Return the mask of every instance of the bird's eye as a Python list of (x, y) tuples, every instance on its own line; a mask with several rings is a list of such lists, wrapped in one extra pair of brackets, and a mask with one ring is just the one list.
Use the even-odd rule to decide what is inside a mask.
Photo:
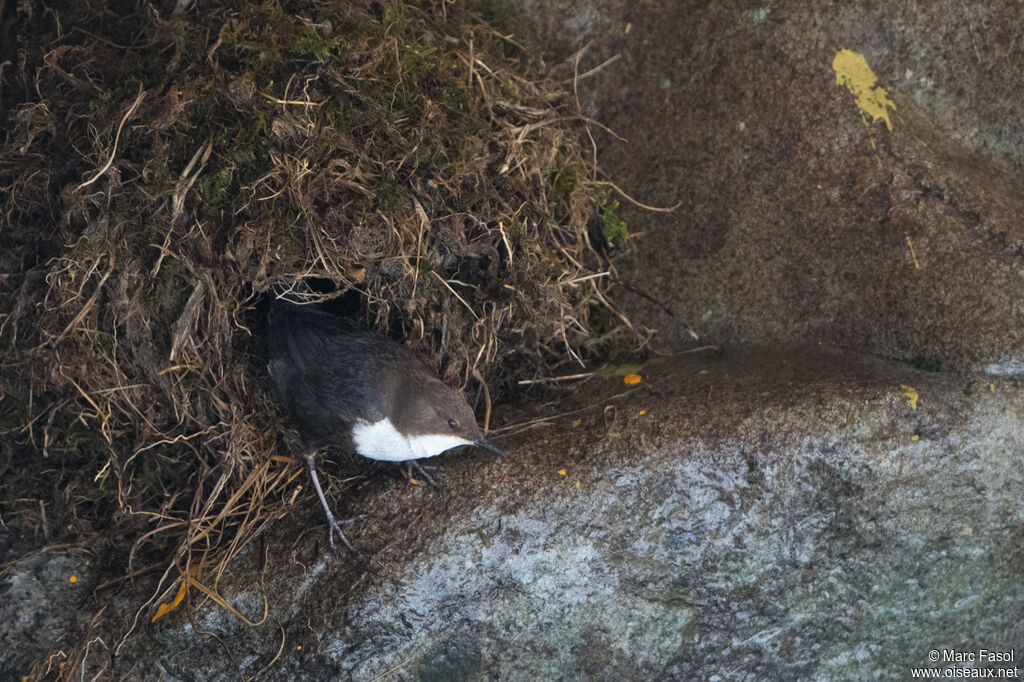
[(459, 427), (459, 426), (458, 422), (453, 418), (448, 419), (448, 424), (452, 430), (453, 431), (458, 431)]

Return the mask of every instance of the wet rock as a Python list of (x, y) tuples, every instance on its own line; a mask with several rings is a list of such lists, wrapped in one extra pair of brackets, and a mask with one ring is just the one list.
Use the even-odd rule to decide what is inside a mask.
[[(661, 330), (661, 339), (690, 344), (690, 327), (710, 343), (797, 349), (820, 346), (866, 352), (934, 369), (1019, 368), (1024, 357), (1024, 229), (1019, 217), (1024, 211), (1024, 137), (1019, 92), (1005, 86), (1005, 72), (1024, 61), (1021, 6), (1008, 2), (982, 6), (942, 1), (915, 10), (897, 3), (860, 3), (855, 6), (775, 2), (759, 7), (730, 2), (683, 2), (641, 6), (620, 0), (538, 3), (531, 0), (500, 0), (519, 33), (532, 34), (554, 64), (588, 44), (578, 68), (561, 67), (568, 79), (616, 58), (576, 84), (584, 112), (628, 140), (624, 143), (594, 125), (602, 166), (616, 184), (646, 204), (681, 207), (661, 214), (623, 206), (637, 249), (622, 278), (659, 302), (622, 290), (634, 317)], [(887, 110), (893, 129), (858, 108), (857, 99), (838, 81), (833, 59), (844, 49), (860, 55), (878, 79), (873, 92), (883, 92), (896, 108)]]
[(423, 655), (417, 667), (417, 677), (422, 682), (467, 682), (481, 678), (482, 658), (479, 644), (472, 638), (465, 636), (455, 636), (441, 641)]
[[(712, 679), (727, 672), (764, 679), (903, 677), (910, 666), (927, 665), (930, 649), (1011, 648), (1024, 639), (1017, 613), (1024, 601), (1024, 520), (1019, 503), (1024, 487), (1019, 454), (1024, 446), (1024, 391), (1017, 379), (955, 376), (923, 372), (870, 360), (823, 355), (797, 361), (768, 355), (658, 364), (647, 369), (641, 390), (616, 399), (621, 383), (591, 383), (575, 407), (596, 406), (499, 442), (513, 455), (507, 465), (469, 454), (447, 456), (440, 494), (398, 482), (364, 493), (357, 504), (371, 517), (351, 533), (368, 558), (309, 556), (318, 533), (281, 533), (267, 542), (282, 549), (267, 570), (271, 612), (287, 633), (282, 656), (262, 675), (268, 679), (665, 679)], [(200, 638), (172, 618), (146, 631), (126, 660), (159, 661), (162, 669), (182, 679), (215, 679), (234, 660), (246, 676), (269, 664), (281, 641), (275, 627), (248, 628), (211, 603), (195, 616), (202, 628), (232, 643), (230, 659), (216, 640)], [(258, 613), (259, 592), (230, 580), (221, 584), (230, 601)]]
[[(19, 675), (25, 673), (32, 662), (56, 646), (67, 632), (76, 632), (91, 612), (79, 608), (87, 602), (92, 571), (90, 561), (79, 552), (73, 553), (57, 548), (47, 548), (26, 555), (1, 567), (0, 580), (0, 679), (18, 679)], [(55, 670), (65, 661), (65, 656), (55, 655), (49, 663), (48, 669)]]

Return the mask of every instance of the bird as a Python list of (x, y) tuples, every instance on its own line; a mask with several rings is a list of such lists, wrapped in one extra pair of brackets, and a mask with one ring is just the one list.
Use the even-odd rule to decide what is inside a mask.
[(322, 310), (314, 304), (300, 304), (273, 295), (267, 317), (267, 369), (296, 426), (312, 483), (327, 517), (329, 545), (333, 551), (335, 534), (351, 552), (358, 554), (341, 529), (325, 497), (316, 471), (315, 458), (318, 451), (330, 445), (370, 459), (414, 465), (432, 482), (415, 460), (433, 457), (454, 448), (471, 444), (505, 457), (505, 453), (486, 440), (472, 409), (461, 392), (443, 383), (414, 351), (345, 317)]

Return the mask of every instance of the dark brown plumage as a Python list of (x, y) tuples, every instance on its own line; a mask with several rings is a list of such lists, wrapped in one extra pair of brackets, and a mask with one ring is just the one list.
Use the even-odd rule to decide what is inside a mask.
[(372, 332), (351, 321), (323, 311), (311, 305), (299, 305), (275, 298), (271, 303), (267, 329), (268, 369), (296, 424), (304, 444), (309, 471), (331, 525), (331, 546), (334, 532), (350, 547), (324, 498), (314, 466), (315, 451), (328, 445), (348, 450), (372, 459), (403, 462), (434, 456), (459, 445), (476, 445), (504, 455), (484, 439), (472, 410), (461, 393), (441, 382), (415, 353), (392, 340)]

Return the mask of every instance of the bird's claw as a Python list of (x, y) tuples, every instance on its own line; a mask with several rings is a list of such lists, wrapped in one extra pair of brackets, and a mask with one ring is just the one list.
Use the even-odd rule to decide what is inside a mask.
[(415, 480), (412, 475), (412, 469), (415, 468), (426, 482), (430, 484), (434, 488), (439, 490), (441, 487), (427, 472), (428, 469), (435, 470), (439, 467), (426, 465), (421, 465), (414, 460), (407, 460), (405, 474), (409, 481), (415, 485), (418, 485), (418, 481)]
[(330, 549), (336, 552), (336, 547), (334, 539), (335, 533), (348, 549), (358, 557), (363, 555), (354, 547), (341, 530), (341, 525), (348, 525), (365, 519), (367, 515), (361, 515), (338, 522), (331, 513), (328, 517), (328, 538)]

